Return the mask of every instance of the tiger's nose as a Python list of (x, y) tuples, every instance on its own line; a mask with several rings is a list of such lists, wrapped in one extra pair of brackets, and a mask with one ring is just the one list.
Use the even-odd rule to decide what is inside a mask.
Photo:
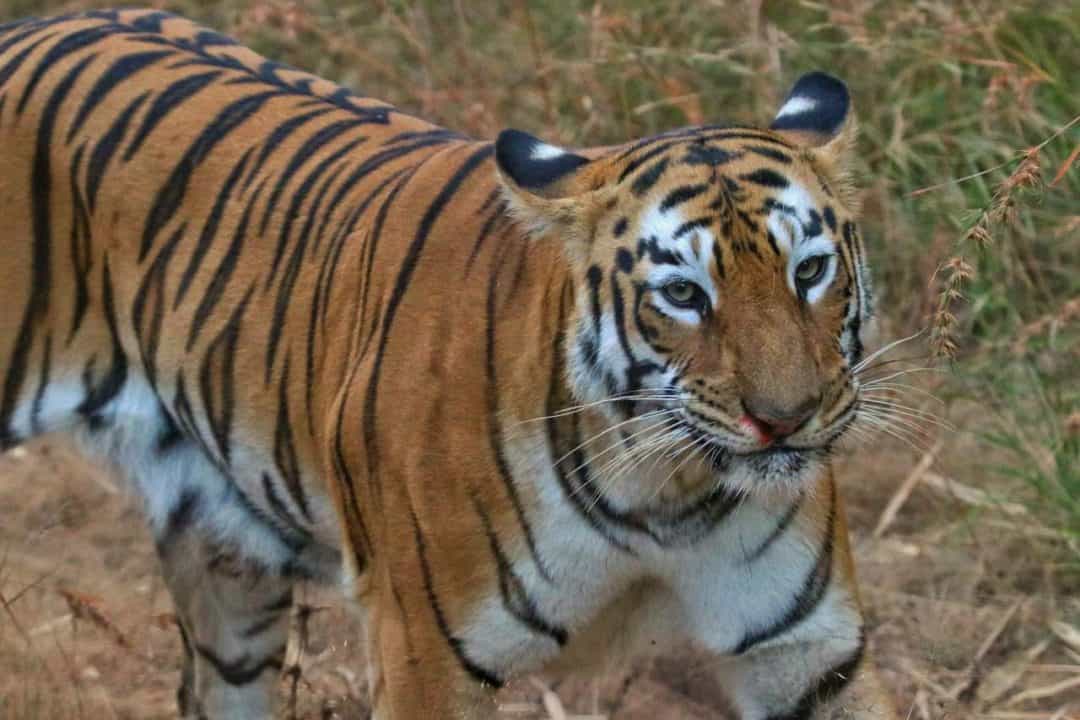
[(753, 426), (762, 441), (766, 442), (782, 439), (791, 435), (804, 425), (817, 410), (820, 404), (820, 396), (807, 397), (800, 405), (790, 408), (781, 408), (757, 399), (748, 399), (743, 402), (745, 413), (744, 421)]

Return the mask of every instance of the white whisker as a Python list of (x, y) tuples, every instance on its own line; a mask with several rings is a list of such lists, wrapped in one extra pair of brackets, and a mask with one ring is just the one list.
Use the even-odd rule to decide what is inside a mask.
[(645, 420), (649, 420), (663, 416), (678, 413), (679, 411), (675, 409), (663, 409), (645, 413), (614, 424), (599, 432), (591, 436), (555, 460), (553, 464), (558, 465), (575, 453), (599, 439), (611, 433), (628, 424)]
[(875, 351), (852, 367), (852, 373), (857, 373), (875, 359), (894, 348), (918, 337), (926, 332), (928, 328), (924, 328), (911, 335), (894, 341)]

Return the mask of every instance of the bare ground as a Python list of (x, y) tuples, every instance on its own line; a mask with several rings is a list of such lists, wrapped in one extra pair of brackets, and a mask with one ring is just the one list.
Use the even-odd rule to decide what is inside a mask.
[[(1052, 560), (1057, 539), (1014, 506), (981, 508), (982, 495), (958, 501), (935, 480), (968, 463), (980, 446), (958, 433), (908, 498), (895, 494), (914, 469), (927, 468), (911, 450), (881, 442), (842, 463), (841, 478), (849, 505), (861, 584), (870, 613), (871, 649), (904, 715), (919, 718), (991, 718), (1021, 720), (1080, 718), (1080, 592)], [(181, 650), (151, 544), (138, 514), (106, 474), (86, 466), (63, 441), (53, 439), (0, 455), (0, 718), (173, 718)], [(501, 696), (506, 718), (568, 718), (587, 716), (617, 720), (705, 719), (723, 716), (723, 700), (701, 662), (688, 656), (653, 660), (594, 679), (572, 678), (549, 688), (536, 680), (522, 681)], [(297, 718), (366, 718), (361, 629), (338, 598), (326, 591), (303, 588), (300, 603), (313, 609), (292, 710)], [(899, 510), (878, 538), (872, 533), (894, 495)], [(282, 680), (283, 694), (290, 696), (290, 681)]]

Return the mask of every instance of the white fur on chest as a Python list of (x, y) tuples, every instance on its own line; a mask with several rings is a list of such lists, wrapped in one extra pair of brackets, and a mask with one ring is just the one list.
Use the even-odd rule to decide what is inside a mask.
[[(620, 550), (593, 527), (569, 503), (553, 472), (542, 465), (550, 460), (537, 447), (529, 476), (515, 472), (516, 478), (529, 477), (540, 503), (530, 511), (537, 547), (550, 579), (543, 577), (523, 544), (509, 547), (512, 565), (540, 616), (568, 632), (566, 649), (548, 636), (533, 631), (509, 612), (498, 592), (486, 598), (459, 633), (472, 659), (511, 675), (539, 671), (558, 661), (560, 653), (571, 655), (577, 664), (644, 652), (660, 652), (689, 644), (722, 655), (734, 652), (745, 638), (783, 622), (818, 562), (825, 529), (792, 522), (782, 533), (773, 535), (795, 499), (788, 497), (769, 502), (747, 500), (690, 547), (664, 548), (648, 536), (619, 535), (631, 551)], [(785, 640), (807, 633), (817, 635), (826, 627), (847, 628), (858, 619), (848, 597), (831, 588), (820, 603), (783, 635)]]

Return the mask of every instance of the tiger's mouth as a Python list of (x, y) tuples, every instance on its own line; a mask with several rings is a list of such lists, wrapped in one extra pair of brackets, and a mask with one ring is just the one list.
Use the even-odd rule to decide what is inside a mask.
[(798, 479), (807, 471), (828, 457), (831, 452), (831, 441), (819, 446), (796, 446), (783, 441), (776, 442), (768, 446), (754, 449), (734, 448), (721, 436), (684, 419), (681, 427), (697, 442), (701, 444), (704, 453), (713, 469), (720, 476), (734, 475), (740, 468), (763, 482)]

